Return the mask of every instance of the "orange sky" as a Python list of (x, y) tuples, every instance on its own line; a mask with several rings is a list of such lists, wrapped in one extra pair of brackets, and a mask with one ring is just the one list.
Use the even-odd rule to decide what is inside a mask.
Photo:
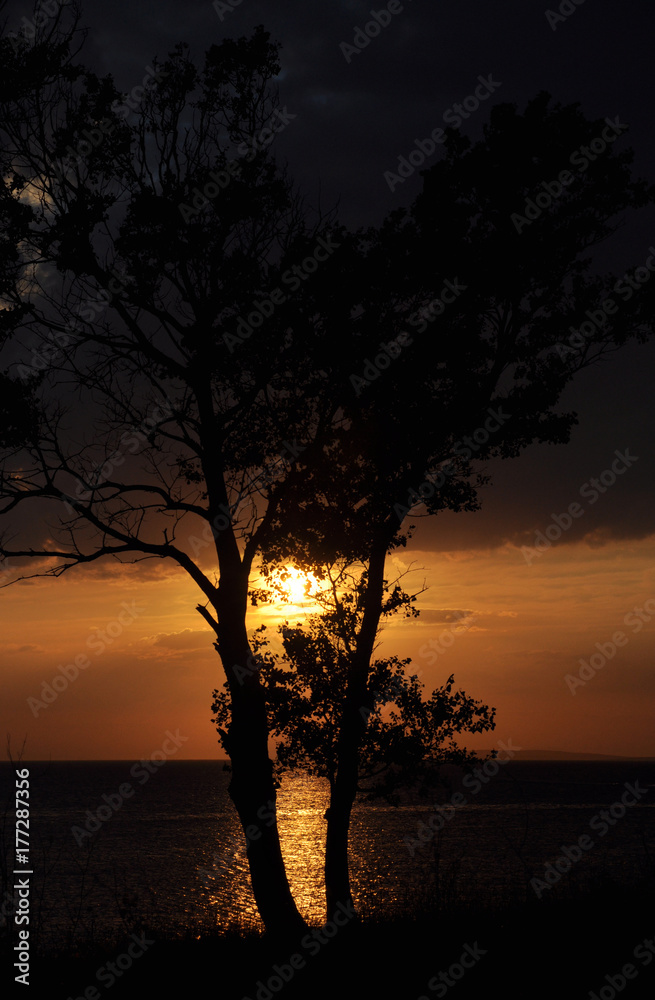
[[(452, 674), (467, 693), (497, 707), (496, 733), (472, 738), (469, 745), (482, 749), (503, 740), (524, 748), (646, 756), (655, 755), (652, 720), (653, 656), (655, 649), (655, 540), (615, 542), (594, 549), (582, 542), (552, 547), (529, 566), (518, 547), (444, 553), (420, 552), (420, 531), (411, 550), (401, 550), (403, 567), (415, 560), (416, 574), (404, 581), (419, 590), (424, 578), (429, 589), (418, 599), (424, 612), (419, 620), (387, 626), (383, 640), (383, 651), (414, 658), (414, 668), (431, 689)], [(210, 632), (195, 610), (199, 595), (193, 584), (171, 565), (155, 560), (119, 570), (113, 565), (71, 571), (59, 580), (36, 580), (0, 591), (3, 627), (0, 645), (3, 679), (2, 730), (10, 734), (14, 752), (27, 737), (25, 759), (135, 759), (148, 756), (163, 746), (167, 730), (185, 737), (177, 758), (212, 758), (220, 754), (210, 717), (211, 691), (224, 680)], [(578, 674), (581, 658), (588, 660), (620, 630), (623, 644), (588, 681), (571, 692), (564, 676)], [(76, 663), (90, 662), (44, 709), (27, 699), (42, 699), (42, 684), (62, 675), (58, 667)], [(452, 611), (471, 613), (454, 632), (446, 620)], [(645, 622), (625, 616), (646, 605)], [(439, 650), (429, 649), (445, 635)]]
[[(654, 618), (637, 631), (623, 619), (655, 598), (652, 433), (652, 377), (655, 341), (646, 346), (630, 346), (582, 372), (561, 397), (562, 410), (576, 409), (582, 417), (569, 445), (530, 446), (520, 461), (501, 463), (480, 514), (441, 516), (434, 531), (424, 522), (403, 559), (415, 559), (430, 589), (420, 599), (423, 618), (385, 631), (384, 651), (413, 657), (428, 687), (443, 683), (450, 673), (469, 694), (497, 707), (497, 729), (471, 743), (481, 748), (509, 738), (524, 748), (655, 756), (652, 719)], [(322, 200), (340, 206), (340, 219), (348, 226), (379, 224), (388, 211), (411, 203), (423, 185), (420, 168), (392, 191), (383, 176), (443, 119), (443, 112), (466, 95), (480, 72), (497, 71), (503, 86), (497, 99), (522, 108), (544, 88), (565, 104), (579, 100), (587, 117), (625, 116), (631, 128), (624, 144), (636, 148), (635, 175), (652, 176), (652, 114), (645, 74), (650, 72), (650, 9), (633, 3), (630, 18), (597, 20), (593, 45), (582, 44), (586, 13), (553, 34), (542, 17), (540, 27), (527, 5), (515, 5), (513, 31), (509, 33), (490, 4), (480, 6), (474, 25), (464, 5), (415, 5), (402, 30), (409, 32), (403, 56), (392, 33), (383, 33), (355, 69), (336, 58), (325, 37), (340, 38), (340, 5), (321, 7), (322, 26), (279, 3), (268, 7), (267, 30), (282, 41), (281, 99), (299, 120), (280, 134), (276, 148), (305, 192), (314, 192), (320, 174)], [(111, 565), (76, 569), (57, 580), (39, 580), (0, 591), (0, 668), (3, 684), (0, 721), (17, 749), (26, 736), (26, 758), (137, 758), (158, 751), (170, 730), (185, 735), (178, 757), (211, 759), (220, 752), (210, 719), (211, 692), (223, 679), (211, 632), (195, 610), (200, 594), (174, 565), (149, 560), (131, 569)], [(154, 52), (170, 52), (180, 37), (179, 5), (161, 0), (154, 20), (143, 5), (101, 4), (86, 5), (85, 22), (91, 27), (83, 59), (102, 75), (111, 72), (126, 93), (139, 85)], [(580, 496), (582, 485), (612, 466), (616, 451), (627, 451), (640, 457), (597, 504), (589, 504), (562, 541), (528, 565), (519, 550), (504, 539), (531, 539)], [(652, 206), (622, 220), (615, 237), (595, 257), (598, 271), (630, 272), (649, 258), (655, 225)], [(208, 3), (185, 20), (184, 32), (197, 56), (208, 42), (252, 32), (250, 5), (238, 6), (223, 26)], [(592, 679), (571, 693), (564, 679), (621, 630), (628, 640)], [(88, 656), (89, 664), (36, 718), (28, 703), (76, 657)], [(449, 649), (431, 659), (424, 647), (450, 631), (447, 621), (453, 611), (469, 612)], [(464, 123), (464, 134), (475, 139), (488, 121), (491, 102)], [(101, 654), (86, 642), (108, 626), (120, 631)], [(134, 603), (143, 610), (125, 627), (117, 619)], [(390, 74), (388, 56), (411, 71)], [(465, 44), (442, 45), (443, 38), (465, 40)], [(439, 71), (435, 73), (435, 38), (439, 48)]]

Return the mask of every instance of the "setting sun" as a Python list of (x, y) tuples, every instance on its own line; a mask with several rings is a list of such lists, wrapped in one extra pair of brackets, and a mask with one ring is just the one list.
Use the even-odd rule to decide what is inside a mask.
[(312, 602), (320, 585), (313, 573), (306, 573), (292, 566), (287, 566), (278, 573), (274, 586), (277, 593), (279, 603), (295, 605), (306, 605)]

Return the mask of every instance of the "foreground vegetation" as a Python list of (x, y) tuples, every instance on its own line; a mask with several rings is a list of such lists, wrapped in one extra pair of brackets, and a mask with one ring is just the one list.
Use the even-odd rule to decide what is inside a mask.
[[(500, 911), (491, 904), (445, 914), (425, 913), (412, 919), (347, 923), (329, 942), (322, 931), (312, 932), (311, 940), (276, 942), (251, 932), (235, 929), (140, 930), (132, 936), (78, 948), (75, 952), (42, 954), (33, 961), (29, 997), (52, 1000), (83, 997), (96, 1000), (111, 989), (110, 998), (218, 997), (222, 1000), (317, 998), (386, 997), (411, 1000), (445, 996), (454, 988), (456, 1000), (485, 997), (493, 987), (507, 998), (610, 996), (609, 975), (619, 987), (623, 968), (630, 962), (636, 973), (623, 987), (631, 1000), (653, 995), (655, 956), (646, 943), (655, 937), (655, 923), (652, 918), (652, 886), (629, 890), (601, 884), (592, 894), (538, 902), (534, 900)], [(129, 947), (139, 938), (146, 949), (121, 973)], [(6, 973), (12, 961), (7, 942), (3, 963)]]

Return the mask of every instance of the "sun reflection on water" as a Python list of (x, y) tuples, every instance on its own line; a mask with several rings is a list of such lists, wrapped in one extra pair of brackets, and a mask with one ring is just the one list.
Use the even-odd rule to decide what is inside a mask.
[[(283, 857), (293, 896), (302, 915), (313, 923), (322, 924), (325, 914), (325, 894), (323, 865), (326, 825), (324, 817), (329, 797), (327, 782), (305, 775), (295, 775), (284, 782), (277, 795), (277, 814)], [(251, 886), (245, 839), (235, 813), (215, 817), (214, 833), (203, 855), (203, 861), (198, 870), (198, 881), (208, 906), (223, 925), (226, 920), (261, 925)], [(199, 887), (188, 886), (189, 895), (194, 896)]]
[[(329, 801), (328, 781), (297, 772), (284, 778), (277, 796), (277, 812), (282, 852), (292, 894), (302, 916), (313, 925), (322, 925), (325, 919), (325, 892), (324, 869), (326, 826), (325, 814)], [(384, 804), (374, 806), (358, 804), (353, 809), (349, 851), (353, 897), (360, 912), (403, 910), (415, 900), (416, 884), (412, 889), (409, 878), (411, 863), (398, 830), (406, 829), (400, 811)], [(215, 817), (215, 825), (203, 854), (204, 861), (198, 870), (198, 885), (186, 887), (196, 904), (199, 887), (204, 897), (205, 908), (215, 914), (217, 922), (224, 926), (230, 922), (262, 927), (251, 886), (245, 839), (235, 812), (231, 806), (230, 811)], [(398, 843), (404, 848), (399, 854)]]
[(306, 775), (295, 775), (293, 782), (284, 782), (278, 794), (278, 819), (283, 856), (293, 896), (302, 915), (311, 921), (323, 922), (325, 913), (324, 853), (326, 830), (325, 812), (329, 802), (329, 789), (327, 781)]

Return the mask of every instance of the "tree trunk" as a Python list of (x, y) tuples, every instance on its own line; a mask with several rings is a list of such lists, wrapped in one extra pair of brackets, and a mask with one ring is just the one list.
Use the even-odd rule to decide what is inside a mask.
[[(276, 805), (276, 792), (272, 778), (272, 764), (268, 756), (239, 745), (243, 740), (237, 740), (231, 745), (232, 777), (229, 787), (229, 794), (237, 810), (247, 843), (247, 852), (253, 895), (268, 934), (287, 938), (305, 933), (308, 929), (294, 902), (285, 869), (277, 826)], [(231, 736), (235, 728), (231, 726)]]
[(358, 788), (359, 751), (370, 707), (368, 693), (368, 674), (381, 614), (384, 589), (384, 566), (389, 540), (387, 531), (380, 533), (372, 545), (369, 559), (368, 578), (364, 598), (364, 614), (354, 654), (349, 665), (347, 689), (339, 737), (337, 774), (333, 785), (327, 817), (325, 869), (326, 902), (328, 919), (332, 919), (340, 905), (353, 908), (349, 876), (348, 841), (351, 815)]
[(231, 698), (231, 719), (223, 744), (232, 764), (232, 775), (228, 790), (236, 809), (245, 835), (252, 888), (256, 904), (267, 932), (275, 936), (292, 937), (308, 929), (293, 900), (282, 856), (276, 813), (276, 792), (268, 749), (269, 732), (265, 697), (247, 636), (246, 617), (248, 602), (248, 586), (252, 555), (247, 560), (240, 551), (233, 525), (223, 512), (229, 507), (225, 478), (225, 467), (220, 444), (215, 435), (216, 420), (210, 381), (201, 379), (196, 389), (201, 424), (204, 429), (202, 463), (209, 500), (207, 518), (212, 530), (220, 574), (219, 583), (211, 599), (216, 615), (215, 622), (206, 614), (216, 633), (216, 647), (225, 671)]
[(327, 826), (325, 856), (325, 879), (327, 919), (331, 920), (338, 910), (340, 905), (355, 909), (350, 885), (348, 853), (349, 829), (352, 809), (356, 793), (356, 781), (353, 795), (352, 780), (345, 780), (345, 769), (340, 768), (330, 800), (330, 805), (327, 812)]
[(216, 645), (229, 682), (232, 706), (230, 726), (223, 743), (232, 763), (232, 775), (228, 791), (237, 811), (245, 835), (253, 894), (267, 933), (282, 937), (295, 937), (308, 929), (294, 902), (283, 861), (276, 817), (276, 791), (273, 779), (273, 766), (268, 753), (268, 726), (265, 697), (249, 644), (245, 624), (245, 606), (243, 615), (234, 615), (234, 590), (232, 590), (229, 610), (219, 599)]

